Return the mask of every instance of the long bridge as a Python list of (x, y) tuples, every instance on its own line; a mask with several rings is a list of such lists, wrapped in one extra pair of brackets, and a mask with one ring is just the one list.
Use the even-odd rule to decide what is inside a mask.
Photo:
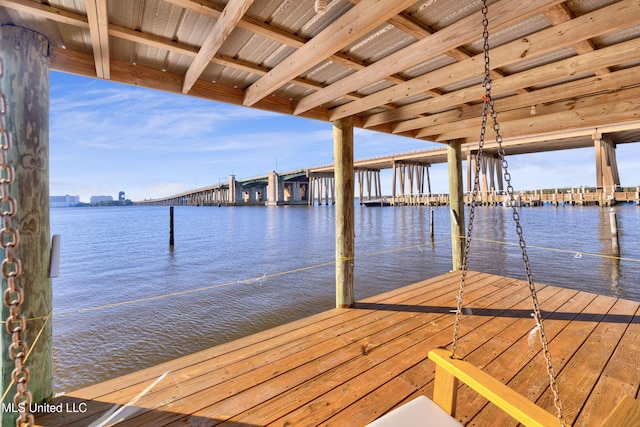
[[(281, 172), (272, 171), (267, 174), (238, 180), (233, 174), (224, 183), (198, 188), (167, 197), (136, 202), (142, 205), (189, 205), (196, 206), (219, 205), (313, 205), (332, 204), (335, 198), (334, 164), (317, 166)], [(528, 197), (528, 203), (534, 204), (540, 202), (585, 204), (592, 202), (608, 205), (620, 201), (638, 201), (637, 191), (622, 192), (615, 151), (617, 144), (640, 142), (640, 121), (623, 125), (590, 128), (569, 132), (521, 138), (504, 139), (503, 144), (507, 155), (512, 155), (594, 147), (596, 167), (596, 180), (593, 188), (572, 190), (570, 195), (563, 194), (553, 197), (540, 192)], [(384, 202), (392, 205), (403, 204), (448, 204), (448, 195), (432, 193), (429, 172), (430, 164), (447, 163), (447, 148), (434, 148), (425, 150), (374, 157), (354, 161), (354, 170), (360, 202), (383, 199), (380, 176), (382, 170), (392, 169), (391, 197), (384, 198)], [(484, 203), (496, 203), (500, 200), (504, 182), (497, 145), (495, 141), (485, 143), (480, 164), (481, 197)], [(467, 189), (471, 189), (476, 160), (477, 144), (464, 144), (461, 152), (466, 156), (466, 172)]]

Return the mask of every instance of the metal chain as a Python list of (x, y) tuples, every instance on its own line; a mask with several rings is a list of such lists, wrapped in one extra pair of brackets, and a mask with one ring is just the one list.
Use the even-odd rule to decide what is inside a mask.
[(481, 133), (479, 146), (475, 156), (475, 168), (473, 189), (471, 193), (471, 198), (469, 212), (469, 220), (468, 224), (461, 270), (461, 276), (457, 299), (457, 304), (452, 343), (451, 354), (451, 358), (456, 358), (457, 345), (462, 314), (464, 293), (466, 278), (468, 270), (468, 262), (472, 237), (475, 213), (475, 208), (479, 195), (479, 188), (480, 186), (479, 179), (485, 134), (487, 118), (487, 108), (486, 103), (483, 107)]
[(485, 76), (482, 84), (484, 89), (482, 121), (478, 153), (476, 153), (476, 164), (473, 194), (470, 209), (470, 215), (462, 269), (462, 274), (457, 307), (451, 358), (455, 357), (464, 291), (464, 285), (468, 264), (468, 256), (473, 225), (474, 211), (479, 184), (480, 161), (484, 144), (488, 110), (491, 116), (498, 147), (498, 153), (504, 173), (504, 179), (507, 185), (507, 191), (508, 199), (513, 211), (513, 217), (521, 251), (528, 284), (533, 304), (535, 322), (540, 334), (547, 371), (559, 422), (564, 427), (566, 424), (563, 413), (562, 404), (559, 396), (555, 373), (552, 363), (551, 355), (548, 346), (548, 340), (545, 333), (536, 289), (534, 284), (522, 228), (520, 222), (519, 213), (515, 203), (514, 191), (511, 182), (511, 177), (508, 171), (508, 163), (505, 158), (506, 153), (502, 143), (502, 138), (493, 99), (491, 95), (492, 83), (490, 74), (491, 70), (489, 56), (488, 10), (486, 0), (483, 0), (482, 10), (483, 18), (483, 31)]
[[(482, 119), (478, 149), (475, 155), (475, 168), (473, 189), (471, 195), (469, 214), (469, 220), (467, 228), (460, 283), (457, 299), (457, 304), (452, 343), (451, 359), (456, 357), (457, 343), (459, 336), (459, 332), (463, 306), (464, 289), (468, 270), (468, 264), (474, 221), (476, 204), (479, 197), (480, 188), (479, 178), (485, 138), (487, 121), (488, 121), (488, 102), (483, 102)], [(485, 77), (482, 84), (485, 90), (490, 86), (489, 62), (488, 52), (489, 48), (488, 39), (488, 20), (486, 12), (486, 3), (483, 6), (483, 29), (485, 72)]]
[[(3, 297), (5, 305), (9, 308), (10, 315), (6, 320), (6, 329), (13, 340), (8, 349), (10, 358), (15, 361), (15, 367), (10, 376), (16, 385), (16, 393), (14, 397), (14, 404), (19, 413), (15, 426), (33, 426), (34, 418), (30, 411), (32, 400), (32, 395), (27, 386), (30, 377), (29, 370), (24, 364), (28, 352), (28, 348), (22, 334), (26, 329), (26, 317), (20, 313), (20, 307), (24, 300), (24, 291), (17, 281), (22, 272), (22, 264), (19, 258), (15, 255), (15, 251), (19, 244), (19, 231), (12, 226), (12, 218), (17, 214), (17, 204), (16, 199), (10, 195), (10, 188), (15, 176), (13, 166), (8, 163), (8, 154), (11, 144), (10, 135), (6, 128), (5, 119), (7, 112), (7, 103), (4, 93), (0, 89), (0, 216), (3, 227), (0, 231), (0, 247), (4, 248), (5, 256), (1, 264), (2, 276), (7, 280), (7, 288), (4, 292)], [(4, 78), (4, 64), (0, 57), (0, 79)]]

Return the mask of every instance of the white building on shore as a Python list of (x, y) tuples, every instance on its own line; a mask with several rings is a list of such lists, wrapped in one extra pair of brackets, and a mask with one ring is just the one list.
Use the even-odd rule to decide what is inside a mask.
[(50, 208), (64, 207), (68, 207), (77, 205), (80, 201), (79, 196), (74, 196), (67, 195), (63, 196), (50, 196)]

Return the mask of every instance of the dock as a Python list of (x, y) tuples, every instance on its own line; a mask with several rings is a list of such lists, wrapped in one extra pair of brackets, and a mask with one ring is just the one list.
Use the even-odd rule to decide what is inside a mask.
[[(353, 308), (336, 308), (58, 397), (51, 404), (76, 410), (36, 415), (37, 424), (48, 426), (86, 426), (111, 412), (124, 419), (121, 426), (162, 425), (235, 426), (303, 426), (312, 425), (363, 426), (418, 395), (433, 396), (434, 365), (426, 356), (431, 349), (451, 344), (460, 272), (452, 272), (358, 301)], [(640, 350), (640, 303), (558, 287), (536, 285), (566, 419), (572, 426), (599, 425), (626, 394), (636, 399), (640, 385), (640, 368), (637, 361)], [(530, 293), (525, 281), (477, 272), (468, 272), (459, 355), (550, 412), (555, 413), (544, 362), (537, 339), (530, 347), (527, 337), (534, 326)], [(458, 394), (457, 418), (465, 425), (517, 425), (504, 414), (462, 384)]]

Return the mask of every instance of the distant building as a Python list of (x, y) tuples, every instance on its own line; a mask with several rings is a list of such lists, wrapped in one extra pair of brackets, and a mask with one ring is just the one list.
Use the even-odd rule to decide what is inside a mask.
[(90, 204), (98, 204), (102, 202), (113, 202), (113, 197), (111, 196), (106, 196), (103, 195), (99, 196), (91, 196), (90, 200)]
[(124, 202), (126, 200), (125, 197), (125, 193), (124, 191), (120, 191), (118, 196), (118, 200), (122, 202)]
[(63, 207), (67, 207), (74, 206), (80, 203), (79, 196), (74, 196), (67, 195), (63, 196), (50, 196), (50, 207), (52, 208)]

